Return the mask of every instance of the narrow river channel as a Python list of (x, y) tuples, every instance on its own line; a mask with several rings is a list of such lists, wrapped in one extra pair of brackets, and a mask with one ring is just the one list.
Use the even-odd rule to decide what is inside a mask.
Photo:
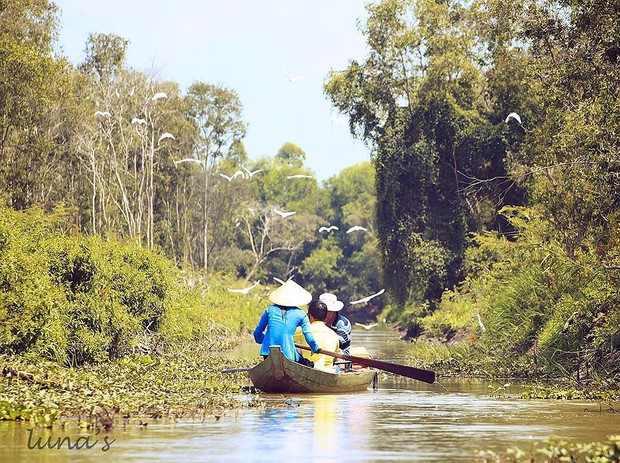
[[(475, 451), (483, 449), (501, 451), (515, 445), (526, 451), (552, 437), (581, 442), (600, 441), (620, 432), (620, 415), (600, 410), (598, 403), (584, 402), (522, 400), (517, 397), (518, 387), (507, 388), (507, 398), (489, 396), (489, 381), (442, 379), (434, 385), (382, 375), (378, 390), (346, 395), (298, 395), (289, 397), (270, 395), (260, 395), (267, 403), (266, 407), (246, 409), (223, 416), (218, 420), (210, 417), (205, 422), (149, 423), (147, 427), (133, 426), (116, 429), (105, 435), (111, 444), (104, 452), (104, 433), (97, 436), (99, 442), (90, 449), (75, 450), (61, 449), (29, 450), (27, 424), (0, 422), (0, 462), (26, 461), (41, 462), (81, 461), (284, 462), (379, 462), (400, 461), (445, 462), (474, 461)], [(355, 331), (356, 344), (364, 345), (378, 358), (389, 359), (405, 346), (394, 333)], [(255, 355), (257, 346), (240, 346), (235, 355)], [(39, 436), (60, 437), (60, 431), (37, 431)], [(242, 400), (253, 400), (256, 396), (242, 396)]]

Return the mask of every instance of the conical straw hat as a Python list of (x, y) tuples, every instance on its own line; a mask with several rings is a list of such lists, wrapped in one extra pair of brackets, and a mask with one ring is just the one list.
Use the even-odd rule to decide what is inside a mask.
[(294, 307), (308, 304), (312, 299), (312, 295), (292, 280), (288, 280), (269, 295), (269, 300), (278, 305)]

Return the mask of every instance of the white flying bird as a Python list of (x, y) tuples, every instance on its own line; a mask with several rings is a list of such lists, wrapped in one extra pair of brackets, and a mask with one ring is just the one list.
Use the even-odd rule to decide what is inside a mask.
[(377, 120), (379, 128), (380, 127), (384, 127), (389, 117), (389, 113), (385, 110), (381, 108), (377, 108), (376, 113)]
[(520, 117), (516, 112), (512, 112), (506, 117), (505, 122), (508, 123), (511, 118), (514, 118), (521, 126), (522, 122)]
[(367, 229), (363, 227), (359, 226), (354, 226), (350, 228), (346, 231), (347, 234), (351, 233), (355, 231), (367, 231)]
[(173, 160), (173, 162), (175, 165), (176, 166), (181, 163), (188, 162), (193, 162), (198, 163), (202, 165), (204, 162), (205, 161), (193, 158), (186, 158), (176, 161), (178, 160)]
[(244, 166), (241, 167), (247, 172), (247, 178), (251, 178), (252, 177), (256, 174), (263, 171), (261, 170), (263, 169), (254, 170), (256, 171), (251, 171), (247, 168)]
[(297, 212), (283, 212), (276, 209), (273, 209), (273, 212), (279, 215), (284, 218), (294, 215)]
[(227, 287), (228, 291), (242, 294), (246, 295), (260, 283), (260, 280), (258, 280), (250, 286), (242, 289), (234, 289), (228, 288)]
[(137, 118), (133, 118), (131, 122), (131, 124), (137, 124), (146, 125), (147, 123), (145, 119)]
[(100, 111), (96, 111), (95, 114), (95, 116), (110, 117), (111, 117), (111, 113), (107, 111), (104, 112)]
[(368, 302), (369, 301), (375, 297), (376, 297), (384, 293), (385, 289), (382, 289), (382, 290), (372, 295), (359, 300), (353, 301), (350, 302), (351, 305), (354, 305)]
[(293, 76), (288, 73), (285, 71), (282, 72), (286, 75), (290, 83), (294, 83), (303, 79), (303, 76)]
[(242, 171), (241, 170), (237, 170), (232, 176), (228, 176), (222, 173), (220, 173), (220, 176), (226, 179), (230, 182), (231, 181), (240, 175), (242, 177), (244, 177), (244, 175)]
[(298, 174), (294, 174), (296, 175), (292, 175), (285, 177), (288, 179), (305, 178), (311, 178), (315, 177), (311, 175)]
[(170, 133), (166, 132), (159, 137), (158, 142), (158, 143), (165, 139), (167, 139), (169, 138), (173, 140), (176, 140), (174, 136)]
[(319, 232), (328, 232), (328, 233), (333, 230), (339, 230), (339, 228), (337, 226), (333, 225), (329, 227), (325, 227), (323, 226), (319, 228)]
[(154, 101), (163, 98), (168, 98), (167, 94), (163, 92), (157, 92), (151, 99), (151, 101)]
[(374, 327), (378, 325), (378, 323), (367, 324), (357, 323), (356, 321), (355, 325), (358, 326), (360, 326), (366, 329), (367, 330), (369, 330)]

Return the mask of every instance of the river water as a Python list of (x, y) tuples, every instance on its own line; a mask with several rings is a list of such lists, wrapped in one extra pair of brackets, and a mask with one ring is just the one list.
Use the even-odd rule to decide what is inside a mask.
[[(0, 422), (0, 462), (25, 461), (42, 462), (81, 461), (285, 462), (391, 462), (401, 461), (444, 462), (475, 461), (475, 451), (485, 449), (500, 451), (515, 445), (526, 451), (552, 437), (581, 442), (600, 441), (620, 432), (620, 415), (601, 410), (596, 402), (582, 402), (523, 400), (516, 398), (518, 387), (512, 386), (506, 389), (507, 397), (489, 396), (489, 385), (499, 386), (485, 381), (444, 379), (433, 385), (382, 375), (378, 390), (339, 395), (261, 395), (262, 406), (230, 413), (218, 419), (211, 417), (202, 422), (149, 423), (147, 427), (132, 425), (94, 436), (90, 433), (90, 448), (74, 449), (29, 449), (29, 424)], [(389, 359), (405, 346), (393, 332), (355, 332), (355, 339), (378, 358)], [(31, 444), (39, 437), (56, 439), (64, 436), (60, 430), (37, 430), (30, 436)], [(257, 345), (246, 345), (239, 348), (234, 355), (256, 355)], [(257, 396), (241, 396), (242, 400), (255, 401)], [(72, 434), (73, 442), (80, 434)]]

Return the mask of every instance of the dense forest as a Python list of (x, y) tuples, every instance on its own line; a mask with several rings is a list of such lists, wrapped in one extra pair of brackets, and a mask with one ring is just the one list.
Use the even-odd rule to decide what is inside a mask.
[(619, 208), (620, 204), (620, 26), (618, 1), (483, 1), (479, 2), (386, 0), (368, 5), (369, 17), (363, 29), (370, 51), (365, 61), (351, 61), (347, 69), (331, 74), (325, 90), (335, 106), (349, 116), (351, 132), (366, 141), (373, 153), (377, 196), (376, 221), (384, 283), (412, 336), (422, 332), (450, 339), (465, 331), (486, 356), (498, 358), (516, 374), (530, 374), (541, 370), (581, 378), (593, 372), (597, 377), (617, 378), (620, 371), (620, 242)]
[[(250, 160), (242, 142), (246, 129), (242, 104), (234, 90), (203, 82), (194, 82), (184, 94), (175, 82), (160, 82), (157, 77), (130, 69), (124, 61), (129, 42), (115, 35), (91, 34), (85, 46), (85, 60), (76, 67), (52, 52), (57, 31), (57, 9), (51, 1), (7, 1), (0, 8), (0, 59), (1, 159), (0, 183), (5, 203), (18, 211), (36, 205), (50, 211), (62, 204), (81, 233), (129, 240), (149, 249), (158, 249), (182, 267), (200, 268), (207, 274), (222, 272), (265, 284), (295, 276), (315, 291), (342, 289), (343, 297), (366, 293), (378, 285), (378, 270), (373, 233), (344, 233), (355, 224), (372, 231), (374, 200), (374, 174), (369, 163), (350, 167), (321, 186), (304, 165), (306, 153), (298, 146), (285, 140), (273, 157)], [(339, 231), (319, 232), (321, 226), (337, 225)], [(294, 216), (282, 217), (273, 211), (295, 211)]]
[[(368, 20), (361, 27), (368, 44), (368, 56), (326, 76), (325, 95), (348, 118), (351, 134), (367, 143), (371, 162), (349, 167), (320, 185), (306, 166), (304, 149), (287, 140), (273, 157), (251, 159), (243, 144), (246, 127), (242, 103), (233, 88), (197, 81), (184, 91), (176, 84), (130, 68), (124, 60), (129, 41), (119, 36), (93, 33), (85, 45), (85, 60), (76, 66), (53, 52), (58, 28), (57, 8), (50, 0), (0, 0), (0, 186), (6, 209), (32, 214), (35, 206), (54, 214), (54, 231), (66, 237), (81, 235), (94, 250), (102, 242), (122, 241), (169, 259), (180, 269), (268, 284), (293, 276), (312, 292), (335, 291), (344, 301), (385, 289), (386, 317), (414, 337), (422, 335), (451, 340), (464, 339), (489, 356), (531, 372), (539, 369), (571, 376), (595, 375), (612, 379), (620, 376), (620, 222), (620, 26), (618, 1), (502, 1), (384, 0), (368, 3)], [(43, 310), (28, 311), (10, 278), (11, 226), (0, 229), (0, 252), (3, 262), (0, 350), (17, 349), (20, 317), (42, 317)], [(60, 272), (62, 265), (77, 267), (86, 252), (72, 243), (61, 255), (48, 253), (43, 266), (58, 265), (47, 272), (71, 287), (73, 304), (80, 275)], [(153, 304), (132, 323), (154, 330), (160, 302), (143, 294)], [(18, 247), (27, 256), (37, 245)], [(355, 225), (367, 230), (347, 233)], [(318, 231), (333, 224), (339, 229)]]

